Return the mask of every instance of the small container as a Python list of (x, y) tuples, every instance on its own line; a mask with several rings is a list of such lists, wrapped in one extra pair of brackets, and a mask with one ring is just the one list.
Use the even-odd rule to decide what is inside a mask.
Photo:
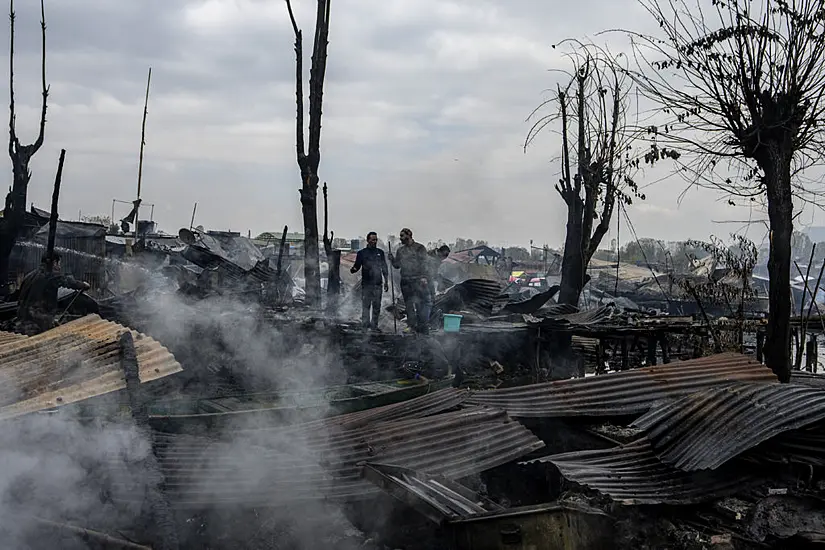
[(443, 328), (444, 332), (459, 332), (460, 328), (461, 320), (463, 317), (462, 315), (450, 314), (443, 314)]

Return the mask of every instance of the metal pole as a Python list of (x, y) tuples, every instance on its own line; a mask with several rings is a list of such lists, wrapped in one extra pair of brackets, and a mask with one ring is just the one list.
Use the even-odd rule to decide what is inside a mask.
[(194, 226), (195, 217), (198, 203), (196, 202), (195, 201), (194, 205), (191, 219), (189, 229), (192, 230)]

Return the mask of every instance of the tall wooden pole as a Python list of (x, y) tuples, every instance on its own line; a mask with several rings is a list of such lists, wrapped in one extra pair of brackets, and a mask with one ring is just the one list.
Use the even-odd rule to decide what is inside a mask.
[[(148, 113), (148, 103), (151, 79), (151, 74), (152, 70), (150, 66), (148, 73), (147, 83), (145, 95), (144, 109), (142, 121), (141, 134), (141, 140), (139, 156), (139, 161), (137, 185), (137, 194), (136, 198), (139, 202), (141, 198), (142, 175), (145, 141), (145, 135), (146, 121)], [(139, 223), (139, 211), (140, 203), (138, 202), (135, 207), (135, 216), (134, 220), (135, 226), (135, 244), (137, 244)]]
[(194, 226), (194, 223), (196, 214), (197, 206), (198, 202), (195, 202), (194, 205), (189, 229), (192, 230)]

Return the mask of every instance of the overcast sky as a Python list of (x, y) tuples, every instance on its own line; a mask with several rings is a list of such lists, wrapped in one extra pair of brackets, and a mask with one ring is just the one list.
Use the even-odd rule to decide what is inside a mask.
[[(562, 244), (566, 220), (564, 209), (555, 191), (557, 146), (550, 135), (523, 152), (527, 116), (560, 77), (547, 70), (566, 66), (551, 45), (566, 37), (587, 37), (609, 27), (649, 29), (649, 17), (634, 0), (555, 2), (528, 0), (333, 0), (322, 138), (321, 178), (329, 183), (331, 226), (339, 237), (356, 237), (373, 229), (383, 236), (409, 225), (421, 241), (459, 237), (485, 239), (494, 245)], [(293, 34), (283, 0), (150, 0), (115, 2), (108, 0), (47, 0), (47, 74), (51, 90), (45, 145), (36, 156), (28, 201), (47, 209), (60, 147), (68, 149), (61, 198), (61, 217), (111, 213), (112, 199), (131, 200), (135, 195), (143, 97), (148, 66), (153, 67), (143, 182), (144, 204), (155, 203), (154, 218), (168, 233), (188, 225), (194, 202), (198, 202), (196, 225), (240, 231), (301, 230), (298, 169), (295, 158)], [(713, 220), (763, 219), (763, 213), (731, 208), (713, 191), (693, 191), (677, 204), (685, 181), (673, 178), (646, 188), (647, 201), (627, 208), (638, 235), (669, 240), (724, 235), (741, 226), (713, 224)], [(36, 0), (18, 0), (16, 74), (18, 133), (25, 144), (36, 137), (39, 105), (39, 14)], [(314, 18), (314, 1), (293, 0), (306, 37), (307, 74)], [(11, 167), (6, 155), (0, 183), (10, 185)], [(754, 227), (749, 236), (761, 243), (764, 231)], [(623, 242), (632, 234), (623, 223), (620, 237)], [(662, 174), (646, 175), (641, 184), (659, 179)], [(129, 209), (118, 204), (116, 219)]]

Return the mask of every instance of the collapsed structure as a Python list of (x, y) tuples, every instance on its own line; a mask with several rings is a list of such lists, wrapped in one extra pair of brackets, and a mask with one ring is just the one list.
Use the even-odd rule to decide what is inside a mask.
[[(97, 265), (102, 283), (83, 296), (64, 291), (59, 297), (65, 324), (33, 337), (0, 331), (0, 374), (6, 382), (0, 420), (16, 443), (43, 463), (60, 457), (83, 468), (71, 489), (37, 481), (37, 468), (12, 474), (39, 490), (13, 497), (28, 519), (24, 528), (2, 527), (18, 540), (47, 532), (62, 539), (92, 538), (103, 546), (170, 548), (213, 544), (269, 547), (286, 522), (307, 522), (331, 506), (339, 519), (325, 528), (306, 527), (322, 539), (376, 547), (479, 549), (540, 546), (573, 548), (644, 547), (757, 547), (817, 541), (824, 535), (810, 520), (820, 515), (821, 470), (825, 462), (825, 384), (815, 372), (816, 355), (784, 385), (762, 364), (757, 343), (764, 321), (740, 323), (652, 311), (595, 289), (622, 286), (592, 269), (590, 298), (579, 308), (555, 303), (559, 287), (553, 275), (519, 270), (490, 248), (459, 252), (443, 263), (428, 337), (403, 334), (404, 303), (385, 294), (380, 333), (365, 333), (357, 322), (359, 282), (343, 274), (336, 298), (321, 310), (304, 307), (299, 256), (286, 245), (198, 229), (182, 229), (177, 237), (146, 234), (136, 242), (127, 236), (105, 235), (103, 253), (83, 249), (97, 264), (66, 264), (73, 273)], [(104, 504), (80, 511), (46, 506), (45, 491), (100, 492)], [(63, 449), (42, 443), (41, 432), (81, 433), (82, 448), (56, 438)], [(462, 316), (458, 332), (441, 330), (445, 313)], [(736, 352), (714, 353), (729, 332)], [(38, 251), (36, 232), (19, 246)], [(0, 310), (9, 321), (15, 310), (10, 300)], [(217, 530), (230, 515), (238, 528)], [(100, 230), (82, 227), (93, 241)]]

